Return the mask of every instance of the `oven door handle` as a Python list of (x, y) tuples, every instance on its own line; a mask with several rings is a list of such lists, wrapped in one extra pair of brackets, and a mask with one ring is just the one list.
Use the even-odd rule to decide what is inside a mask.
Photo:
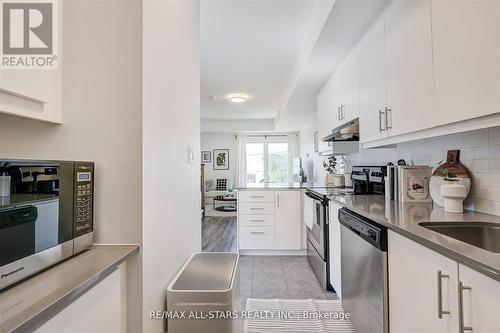
[(305, 195), (314, 201), (315, 201), (321, 204), (322, 205), (324, 205), (324, 203), (323, 199), (313, 195), (308, 192), (305, 192)]
[(314, 197), (308, 192), (306, 192), (305, 195), (311, 199), (313, 200), (317, 200), (318, 199)]

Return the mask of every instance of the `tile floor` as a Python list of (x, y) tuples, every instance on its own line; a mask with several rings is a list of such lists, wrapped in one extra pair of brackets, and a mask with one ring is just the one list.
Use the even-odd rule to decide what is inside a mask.
[(247, 298), (271, 298), (294, 299), (305, 299), (309, 298), (318, 299), (337, 299), (337, 295), (333, 292), (323, 291), (305, 256), (240, 256), (240, 291), (242, 306), (244, 308)]

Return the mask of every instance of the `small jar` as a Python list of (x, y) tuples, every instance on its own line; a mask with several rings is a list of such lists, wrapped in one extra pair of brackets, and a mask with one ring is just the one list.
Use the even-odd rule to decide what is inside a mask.
[(0, 175), (0, 197), (5, 197), (10, 196), (10, 187), (11, 177), (6, 175), (2, 175), (1, 177)]

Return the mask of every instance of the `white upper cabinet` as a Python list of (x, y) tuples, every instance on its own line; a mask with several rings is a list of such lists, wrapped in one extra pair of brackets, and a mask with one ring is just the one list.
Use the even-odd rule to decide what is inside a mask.
[(461, 311), (459, 318), (459, 324), (473, 329), (466, 331), (479, 332), (500, 332), (500, 309), (499, 305), (500, 295), (500, 283), (473, 270), (460, 264), (459, 268), (461, 288), (459, 290), (459, 307)]
[(336, 111), (338, 107), (338, 125), (344, 124), (358, 117), (359, 115), (359, 72), (358, 53), (356, 48), (340, 66), (335, 75), (334, 80), (337, 90), (334, 95), (334, 102), (336, 102)]
[(332, 96), (331, 98), (333, 83), (331, 78), (322, 88), (319, 93), (317, 97), (317, 110), (318, 114), (319, 134), (319, 140), (330, 134), (335, 125), (335, 121), (337, 114), (332, 108)]
[(436, 125), (441, 125), (499, 112), (500, 92), (499, 84), (500, 64), (500, 2), (495, 0), (487, 1), (453, 0), (432, 0), (432, 24), (433, 42)]
[(386, 94), (385, 42), (385, 22), (382, 16), (368, 32), (358, 46), (359, 62), (359, 89), (360, 103), (359, 110), (361, 143), (371, 141), (385, 137), (387, 133), (385, 120)]
[(62, 88), (62, 73), (61, 69), (62, 63), (61, 59), (62, 51), (62, 1), (56, 1), (54, 8), (54, 28), (56, 28), (54, 37), (58, 39), (58, 49), (53, 52), (58, 58), (58, 68), (52, 69), (0, 69), (0, 112), (13, 115), (45, 121), (56, 123), (61, 123), (62, 119), (62, 108), (61, 104)]
[(319, 126), (319, 137), (322, 138), (330, 134), (333, 129), (346, 123), (358, 117), (359, 115), (359, 67), (357, 50), (354, 50), (331, 76), (322, 88), (317, 97), (317, 103)]
[(393, 2), (388, 9), (385, 16), (387, 85), (387, 101), (389, 110), (387, 111), (389, 135), (396, 135), (408, 133), (431, 127), (434, 123), (433, 88), (432, 40), (431, 25), (431, 9), (430, 0), (406, 0)]

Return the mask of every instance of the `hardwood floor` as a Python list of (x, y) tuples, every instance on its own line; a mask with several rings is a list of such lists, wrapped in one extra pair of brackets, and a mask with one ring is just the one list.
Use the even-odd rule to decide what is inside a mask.
[(202, 250), (205, 252), (237, 252), (237, 217), (206, 217), (202, 219)]

